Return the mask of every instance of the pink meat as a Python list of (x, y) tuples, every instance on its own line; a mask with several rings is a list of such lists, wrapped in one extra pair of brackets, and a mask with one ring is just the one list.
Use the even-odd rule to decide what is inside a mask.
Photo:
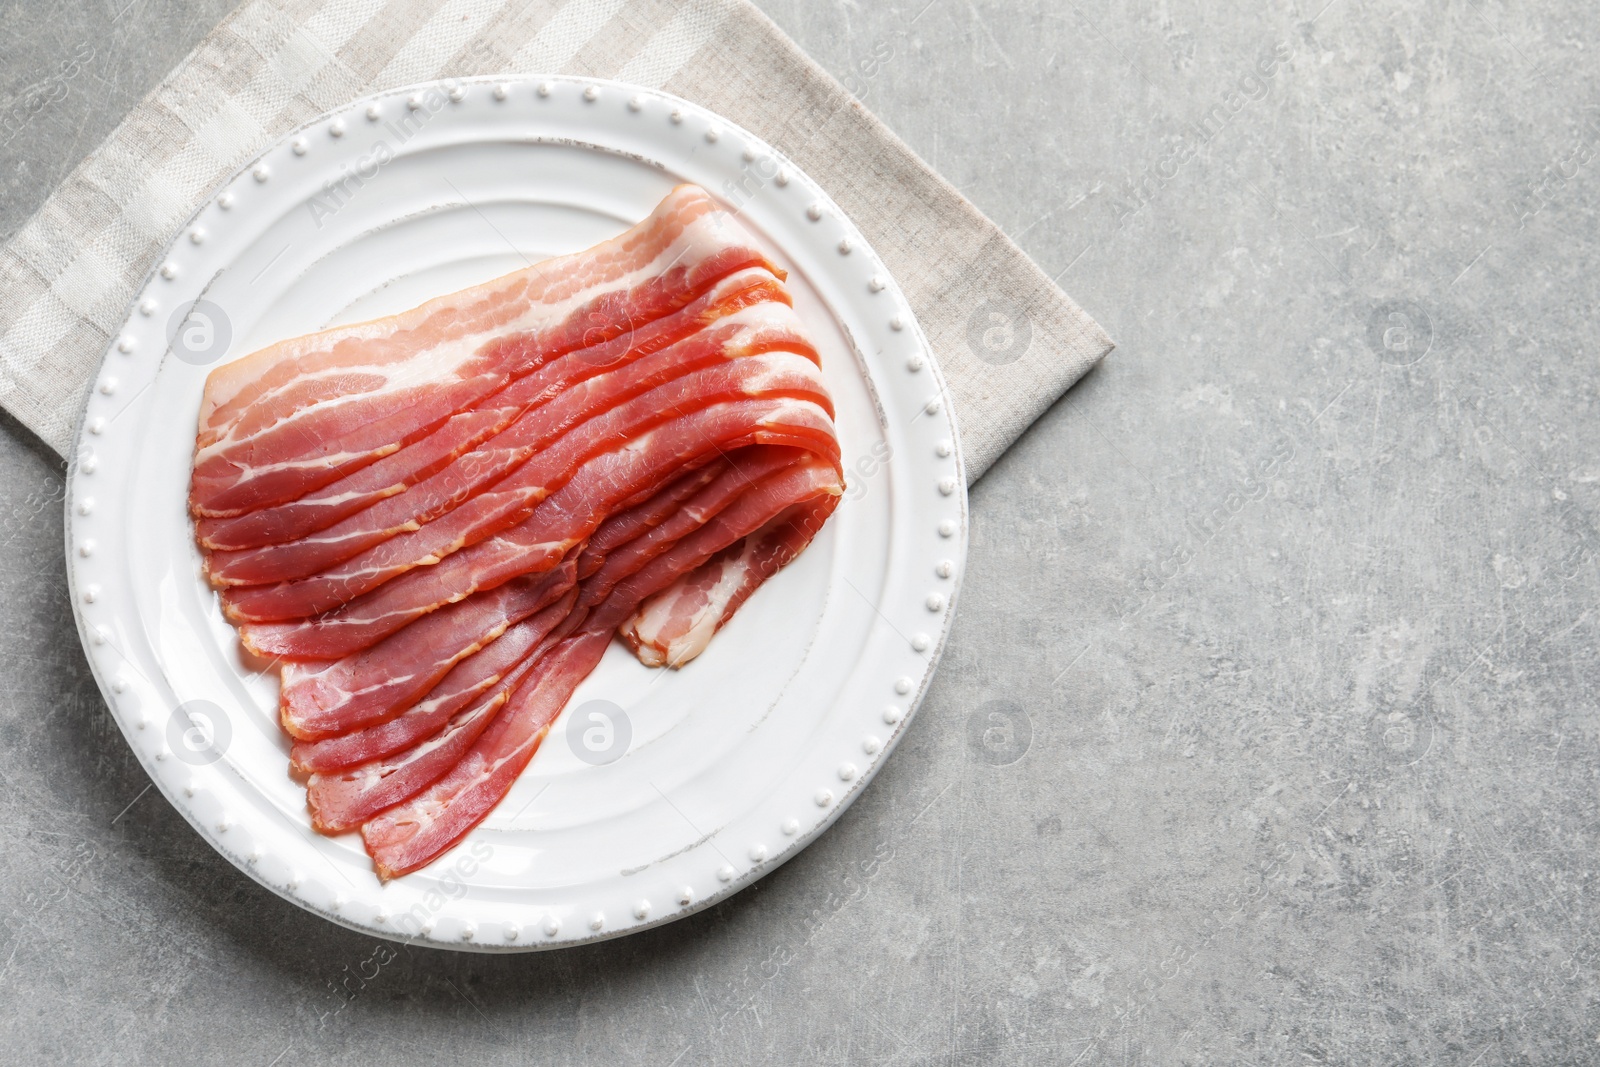
[[(523, 516), (588, 457), (659, 424), (687, 406), (744, 394), (777, 354), (798, 352), (814, 364), (816, 356), (786, 303), (764, 303), (740, 311), (720, 323), (655, 355), (571, 386), (488, 441), (424, 481), (308, 537), (289, 543), (208, 555), (207, 578), (216, 586), (267, 584), (323, 575), (325, 580), (337, 580), (334, 565), (345, 561), (373, 585), (421, 561), (443, 555)], [(393, 540), (380, 554), (365, 551)], [(801, 372), (819, 381), (814, 365)], [(467, 511), (450, 515), (466, 503)]]
[(764, 581), (800, 554), (831, 514), (835, 499), (806, 508), (799, 516), (778, 523), (744, 539), (644, 601), (617, 632), (646, 666), (680, 668), (704, 651), (712, 637)]
[[(399, 536), (312, 579), (269, 586), (226, 589), (222, 599), (230, 619), (254, 623), (323, 617), (296, 625), (323, 628), (367, 625), (377, 605), (382, 616), (397, 619), (396, 610), (410, 611), (409, 618), (515, 576), (551, 566), (591, 532), (622, 501), (716, 455), (750, 443), (793, 444), (811, 449), (839, 462), (830, 416), (815, 392), (802, 399), (799, 394), (822, 386), (792, 365), (814, 368), (807, 360), (789, 356), (791, 365), (773, 379), (781, 385), (780, 395), (730, 400), (668, 419), (641, 436), (622, 438), (626, 445), (592, 457), (572, 480), (544, 501), (538, 486), (517, 486), (507, 492), (483, 494), (422, 531), (425, 556), (411, 533)], [(298, 652), (273, 637), (278, 631), (245, 627), (246, 643), (266, 654), (318, 658), (315, 644)], [(559, 466), (569, 462), (565, 442), (538, 457), (540, 465)], [(584, 442), (578, 447), (590, 452), (597, 446)], [(477, 539), (466, 552), (460, 551), (470, 538)], [(507, 528), (506, 515), (521, 521)]]
[[(409, 798), (447, 770), (475, 738), (529, 665), (521, 664), (510, 671), (495, 671), (497, 683), (489, 693), (480, 686), (470, 687), (480, 698), (469, 710), (450, 716), (466, 702), (453, 695), (464, 687), (449, 687), (453, 698), (441, 701), (438, 692), (394, 722), (320, 744), (335, 745), (361, 737), (360, 747), (374, 748), (369, 736), (386, 729), (381, 756), (354, 766), (328, 767), (329, 773), (314, 773), (308, 783), (308, 801), (317, 827), (325, 832), (340, 832), (385, 808)], [(782, 449), (748, 449), (723, 467), (719, 475), (690, 498), (676, 501), (678, 506), (664, 521), (638, 530), (638, 535), (618, 544), (583, 585), (582, 596), (567, 596), (559, 606), (564, 616), (574, 605), (578, 609), (564, 625), (574, 626), (622, 580), (673, 546), (732, 503), (745, 488), (756, 485), (794, 461), (795, 453)], [(554, 609), (540, 614), (542, 639), (555, 626)], [(662, 511), (660, 502), (654, 499), (633, 510), (650, 516)], [(470, 607), (494, 594), (481, 594), (447, 611)], [(448, 721), (448, 725), (438, 734), (421, 729)], [(679, 485), (675, 483), (658, 496), (673, 498)], [(398, 743), (402, 733), (414, 744), (411, 748)], [(517, 648), (523, 648), (532, 635), (517, 638)], [(404, 723), (404, 730), (388, 730), (395, 723)], [(485, 655), (495, 655), (498, 645), (491, 645)]]
[(804, 455), (790, 448), (759, 446), (735, 452), (724, 472), (681, 505), (672, 514), (642, 535), (615, 547), (600, 559), (592, 574), (581, 583), (577, 608), (588, 611), (604, 603), (618, 582), (634, 574), (662, 554), (674, 550), (680, 541), (695, 533), (748, 494), (759, 496), (759, 487), (768, 479), (795, 479), (797, 470), (809, 462)]
[[(510, 685), (498, 685), (494, 692), (450, 719), (443, 729), (402, 753), (346, 769), (311, 775), (307, 783), (307, 805), (314, 829), (325, 834), (337, 834), (358, 828), (364, 821), (420, 792), (459, 762), (509, 696)], [(515, 680), (520, 680), (522, 669), (519, 665)]]
[(299, 740), (320, 740), (391, 720), (434, 687), (458, 663), (504, 633), (506, 629), (560, 599), (576, 581), (576, 559), (546, 574), (513, 580), (489, 592), (441, 609), (364, 651), (337, 660), (312, 663), (286, 663), (281, 670), (280, 721), (286, 733)]
[(840, 452), (819, 356), (793, 312), (782, 278), (751, 236), (701, 190), (680, 186), (640, 225), (604, 245), (429, 302), (408, 313), (284, 342), (213, 372), (203, 398), (190, 501), (207, 573), (248, 650), (283, 660), (280, 717), (317, 831), (336, 834), (359, 827), (380, 878), (395, 877), (430, 863), (477, 825), (505, 796), (580, 683), (619, 633), (645, 664), (679, 667), (694, 657), (764, 581), (805, 549), (841, 498)]
[(385, 723), (318, 741), (296, 741), (291, 750), (291, 770), (298, 775), (341, 770), (398, 753), (437, 733), (455, 714), (494, 690), (570, 612), (578, 596), (574, 588), (554, 604), (506, 630), (487, 647), (459, 662), (422, 701)]
[(752, 268), (731, 274), (687, 307), (611, 340), (570, 353), (517, 380), (469, 410), (452, 415), (439, 429), (366, 467), (295, 500), (230, 518), (200, 518), (195, 525), (203, 549), (238, 550), (288, 542), (310, 535), (414, 485), (445, 468), (454, 458), (477, 447), (574, 383), (603, 374), (676, 343), (725, 316), (762, 301), (789, 302), (781, 283), (765, 268)]
[(666, 198), (650, 217), (614, 240), (421, 305), (406, 313), (278, 343), (212, 372), (203, 398), (191, 490), (191, 508), (197, 516), (230, 516), (292, 500), (398, 450), (517, 377), (566, 352), (601, 342), (681, 308), (732, 271), (762, 265), (778, 274), (746, 231), (697, 187), (681, 186)]
[(598, 664), (610, 640), (610, 633), (585, 631), (561, 642), (542, 656), (494, 720), (449, 771), (416, 796), (373, 817), (361, 826), (364, 843), (381, 879), (388, 880), (423, 867), (448, 850), (491, 812), (521, 773), (576, 687)]
[(654, 495), (607, 518), (589, 538), (578, 560), (578, 576), (580, 580), (594, 573), (605, 560), (608, 553), (662, 523), (673, 514), (688, 500), (729, 467), (724, 455), (680, 477)]
[(444, 727), (408, 749), (361, 765), (327, 773), (312, 773), (307, 783), (307, 797), (314, 828), (323, 833), (340, 833), (357, 828), (363, 821), (416, 795), (454, 767), (488, 726), (509, 696), (557, 642), (545, 635), (521, 661), (494, 684), (490, 690), (469, 707), (450, 717)]
[[(577, 601), (574, 590), (554, 606), (510, 628), (481, 651), (462, 658), (424, 700), (390, 721), (323, 740), (296, 742), (291, 752), (291, 767), (298, 773), (335, 770), (393, 754), (434, 733), (453, 715), (513, 668)], [(720, 459), (673, 482), (655, 496), (607, 520), (582, 553), (591, 573), (610, 562), (605, 589), (619, 576), (641, 566), (656, 553), (635, 551), (627, 558), (637, 560), (628, 570), (606, 557), (610, 552), (633, 548), (636, 538), (651, 538), (667, 546), (685, 531), (681, 517), (686, 513), (708, 517), (719, 509), (716, 499), (700, 491), (736, 469), (740, 486), (793, 458), (783, 450), (746, 449), (739, 453), (741, 465)], [(503, 611), (497, 590), (468, 598), (439, 614), (470, 609), (489, 618), (475, 626), (452, 622), (453, 632), (489, 629)], [(372, 655), (391, 643), (385, 642), (352, 659), (375, 664), (382, 660)], [(662, 531), (663, 524), (676, 516), (680, 520), (674, 528)]]
[(472, 747), (450, 771), (417, 796), (378, 815), (362, 826), (363, 839), (381, 878), (388, 879), (419, 869), (449, 849), (493, 810), (527, 764), (575, 688), (599, 662), (615, 628), (646, 598), (762, 527), (821, 497), (837, 498), (843, 490), (837, 468), (808, 458), (750, 488), (738, 502), (613, 588), (609, 597), (589, 613), (582, 625), (542, 658)]

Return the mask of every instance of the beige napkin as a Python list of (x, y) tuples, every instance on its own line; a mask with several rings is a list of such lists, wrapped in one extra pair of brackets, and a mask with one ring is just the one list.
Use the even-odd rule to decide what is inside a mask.
[(822, 185), (861, 230), (902, 286), (945, 372), (961, 429), (968, 479), (974, 481), (1023, 430), (1112, 346), (1105, 333), (1003, 234), (746, 0), (248, 0), (200, 44), (67, 179), (0, 255), (0, 402), (58, 452), (67, 455), (85, 391), (131, 297), (174, 232), (214, 187), (291, 129), (360, 95), (435, 78), (499, 73), (569, 73), (611, 78), (677, 94), (720, 113), (776, 146)]

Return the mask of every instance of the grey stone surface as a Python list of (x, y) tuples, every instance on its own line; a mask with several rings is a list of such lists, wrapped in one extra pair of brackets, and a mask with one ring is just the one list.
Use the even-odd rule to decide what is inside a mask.
[[(905, 746), (832, 832), (751, 890), (689, 921), (589, 949), (509, 959), (406, 949), (363, 984), (376, 943), (308, 917), (234, 872), (153, 792), (105, 714), (78, 648), (63, 584), (60, 466), (12, 422), (0, 436), (0, 679), (0, 1048), (18, 1062), (299, 1064), (324, 1062), (1422, 1064), (1580, 1063), (1600, 1058), (1595, 892), (1597, 804), (1597, 328), (1600, 89), (1592, 56), (1600, 14), (1581, 2), (1227, 4), (917, 0), (906, 7), (762, 0), (771, 15), (1014, 237), (1119, 339), (1119, 351), (1051, 411), (974, 490), (970, 567), (949, 657)], [(10, 233), (125, 110), (225, 9), (150, 0), (69, 0), (0, 9), (0, 90), (14, 99), (87, 42), (87, 73), (0, 144), (0, 233)]]

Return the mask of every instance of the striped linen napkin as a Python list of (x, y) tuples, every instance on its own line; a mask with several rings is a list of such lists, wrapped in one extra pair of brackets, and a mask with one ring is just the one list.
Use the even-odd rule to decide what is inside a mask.
[(719, 113), (771, 143), (820, 183), (866, 236), (906, 293), (946, 374), (960, 426), (968, 479), (973, 481), (1056, 399), (1112, 347), (1104, 332), (1000, 231), (746, 0), (248, 0), (202, 41), (66, 180), (0, 254), (0, 403), (59, 453), (67, 454), (86, 390), (133, 294), (174, 232), (213, 188), (286, 133), (318, 115), (368, 93), (439, 78), (503, 73), (566, 73), (614, 79), (676, 94)]

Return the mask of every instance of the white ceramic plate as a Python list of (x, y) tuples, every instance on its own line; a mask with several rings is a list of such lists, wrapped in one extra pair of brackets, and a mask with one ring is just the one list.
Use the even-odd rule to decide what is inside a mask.
[[(966, 549), (966, 501), (960, 454), (940, 375), (909, 307), (862, 236), (812, 181), (760, 140), (687, 101), (611, 82), (554, 77), (440, 83), (371, 97), (306, 125), (217, 190), (173, 239), (110, 346), (86, 409), (68, 487), (67, 544), (72, 595), (89, 661), (124, 735), (162, 792), (218, 851), (263, 884), (310, 911), (371, 934), (481, 950), (526, 950), (604, 938), (681, 917), (740, 889), (794, 854), (835, 819), (892, 751), (926, 688), (948, 628)], [(698, 659), (680, 672), (646, 670), (617, 644), (578, 692), (511, 794), (460, 846), (424, 870), (381, 886), (355, 834), (329, 839), (311, 831), (302, 787), (287, 776), (287, 742), (276, 724), (277, 679), (248, 665), (204, 580), (185, 509), (195, 418), (210, 367), (282, 338), (405, 309), (435, 295), (599, 242), (643, 218), (674, 184), (693, 181), (732, 204), (788, 270), (796, 305), (821, 347), (851, 486), (814, 545), (755, 595)], [(609, 725), (588, 715), (599, 699), (623, 709)], [(598, 764), (595, 747), (621, 757)]]

